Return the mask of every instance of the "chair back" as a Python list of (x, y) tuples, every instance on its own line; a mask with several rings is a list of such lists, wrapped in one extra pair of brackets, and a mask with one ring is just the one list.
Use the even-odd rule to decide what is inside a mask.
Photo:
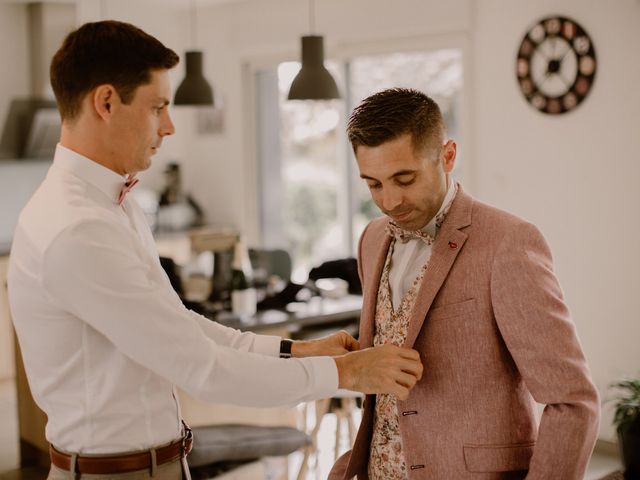
[(287, 284), (290, 280), (292, 271), (292, 261), (288, 251), (281, 249), (273, 249), (269, 250), (263, 249), (249, 249), (249, 255), (252, 266), (258, 277), (262, 277), (266, 280), (272, 275), (276, 275), (283, 279)]

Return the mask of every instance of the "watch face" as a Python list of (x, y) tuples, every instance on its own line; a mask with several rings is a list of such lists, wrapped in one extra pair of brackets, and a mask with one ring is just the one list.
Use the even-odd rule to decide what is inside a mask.
[(596, 58), (593, 43), (584, 29), (574, 21), (565, 17), (555, 16), (542, 19), (529, 30), (520, 44), (516, 64), (516, 74), (520, 89), (526, 100), (536, 109), (546, 114), (560, 114), (568, 112), (579, 105), (587, 96), (593, 84), (596, 70)]

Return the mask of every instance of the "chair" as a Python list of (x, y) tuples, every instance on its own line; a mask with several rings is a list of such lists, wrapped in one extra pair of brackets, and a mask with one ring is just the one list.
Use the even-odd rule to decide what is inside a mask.
[(292, 261), (288, 252), (281, 249), (257, 249), (253, 248), (249, 250), (249, 255), (253, 270), (258, 277), (263, 277), (266, 281), (270, 275), (276, 275), (286, 282), (290, 280), (292, 269)]
[[(284, 457), (297, 450), (301, 450), (311, 444), (311, 437), (295, 427), (296, 423), (295, 414), (291, 409), (276, 408), (262, 409), (219, 404), (213, 405), (198, 399), (179, 389), (178, 395), (184, 420), (191, 425), (194, 435), (194, 445), (188, 459), (189, 466), (194, 480), (202, 480), (212, 478), (233, 478), (236, 471), (244, 464), (256, 464), (255, 460), (260, 460), (266, 457)], [(240, 476), (237, 478), (259, 478), (257, 472), (251, 477)], [(224, 475), (228, 470), (230, 476)]]
[(215, 477), (246, 463), (264, 457), (285, 456), (310, 444), (311, 440), (308, 435), (292, 427), (240, 425), (214, 425), (212, 426), (202, 426), (193, 428), (194, 440), (194, 446), (189, 456), (188, 461), (190, 472), (194, 480), (202, 480)]

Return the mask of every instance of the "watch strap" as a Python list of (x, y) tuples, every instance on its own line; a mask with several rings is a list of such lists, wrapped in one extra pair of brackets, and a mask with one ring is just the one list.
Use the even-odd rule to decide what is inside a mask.
[(292, 356), (292, 349), (293, 341), (289, 339), (282, 339), (280, 343), (280, 358), (291, 358)]

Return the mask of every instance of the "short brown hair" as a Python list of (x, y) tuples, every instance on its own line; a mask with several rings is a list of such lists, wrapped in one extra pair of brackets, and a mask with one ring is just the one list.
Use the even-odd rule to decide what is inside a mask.
[(160, 41), (131, 24), (115, 21), (103, 21), (85, 24), (68, 35), (60, 48), (53, 57), (50, 68), (50, 78), (62, 120), (72, 120), (79, 114), (84, 96), (94, 88), (103, 84), (112, 84), (125, 105), (131, 101), (137, 87), (150, 82), (152, 70), (171, 69), (178, 63), (179, 57), (174, 51), (164, 46)]
[(353, 111), (348, 121), (347, 134), (355, 154), (358, 146), (375, 147), (408, 133), (411, 137), (414, 150), (421, 151), (427, 148), (432, 148), (438, 152), (443, 144), (446, 131), (441, 111), (436, 102), (424, 93), (413, 89), (399, 88), (391, 88), (376, 93), (364, 99)]

